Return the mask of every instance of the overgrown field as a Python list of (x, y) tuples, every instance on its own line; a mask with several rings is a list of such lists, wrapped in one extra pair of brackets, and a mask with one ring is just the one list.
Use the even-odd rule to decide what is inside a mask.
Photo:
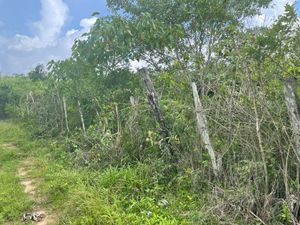
[[(38, 179), (38, 193), (45, 198), (43, 205), (57, 212), (58, 224), (78, 224), (87, 225), (102, 224), (106, 225), (113, 224), (217, 224), (209, 213), (209, 206), (204, 198), (200, 199), (190, 194), (188, 189), (176, 185), (183, 177), (178, 177), (171, 186), (166, 186), (161, 183), (158, 171), (149, 164), (141, 164), (116, 168), (112, 167), (98, 171), (93, 171), (74, 165), (72, 156), (56, 141), (42, 140), (33, 140), (17, 125), (10, 122), (0, 122), (1, 150), (0, 154), (1, 164), (1, 187), (0, 191), (1, 195), (0, 207), (2, 224), (5, 221), (20, 221), (23, 213), (30, 211), (32, 203), (24, 193), (16, 174), (19, 162), (24, 158), (30, 157), (34, 163), (31, 176)], [(17, 144), (13, 149), (7, 144), (11, 143)]]
[(7, 201), (6, 195), (11, 195), (11, 204), (3, 204), (2, 220), (14, 220), (24, 210), (33, 206), (20, 190), (18, 179), (13, 176), (23, 156), (33, 160), (31, 175), (37, 181), (39, 196), (45, 196), (43, 206), (55, 210), (59, 224), (204, 224), (299, 224), (300, 217), (300, 20), (293, 5), (286, 5), (284, 13), (267, 27), (252, 27), (247, 24), (251, 18), (257, 18), (264, 7), (268, 7), (272, 0), (170, 0), (166, 1), (148, 0), (107, 0), (107, 5), (113, 14), (104, 17), (94, 12), (95, 25), (73, 44), (71, 56), (63, 60), (51, 61), (46, 66), (38, 65), (27, 74), (14, 75), (0, 78), (0, 119), (11, 119), (22, 123), (22, 127), (8, 123), (2, 123), (2, 141), (15, 143), (21, 151), (1, 147), (1, 182), (8, 187), (0, 191), (2, 200)]

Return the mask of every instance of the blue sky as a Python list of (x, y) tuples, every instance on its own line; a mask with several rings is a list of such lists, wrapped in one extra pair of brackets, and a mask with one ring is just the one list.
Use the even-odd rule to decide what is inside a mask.
[(71, 47), (75, 39), (81, 36), (84, 32), (88, 31), (95, 21), (95, 18), (91, 18), (91, 14), (96, 11), (104, 16), (109, 13), (105, 0), (0, 0), (0, 71), (2, 74), (11, 73), (26, 73), (39, 63), (46, 63), (52, 59), (62, 59), (70, 56), (71, 51)]
[[(62, 59), (68, 57), (71, 53), (70, 49), (75, 39), (79, 37), (84, 32), (88, 31), (96, 19), (90, 17), (93, 12), (97, 11), (104, 16), (109, 13), (105, 0), (0, 0), (0, 73), (4, 74), (11, 73), (26, 73), (39, 63), (46, 63), (52, 59)], [(295, 3), (295, 0), (273, 0), (272, 7), (262, 11), (262, 16), (257, 17), (253, 20), (255, 24), (262, 25), (266, 25), (275, 17), (281, 14), (286, 3)], [(296, 7), (300, 16), (300, 0), (297, 1)]]
[[(7, 26), (2, 26), (0, 32), (5, 34), (12, 35), (18, 33), (27, 34), (29, 35), (32, 31), (30, 24), (34, 23), (34, 22), (39, 20), (41, 16), (40, 14), (41, 4), (41, 0), (0, 0), (0, 21)], [(99, 12), (103, 15), (107, 15), (108, 11), (105, 0), (64, 0), (63, 2), (67, 5), (68, 9), (68, 13), (67, 20), (62, 30), (66, 30), (74, 28), (79, 28), (80, 20), (88, 17), (95, 11)]]

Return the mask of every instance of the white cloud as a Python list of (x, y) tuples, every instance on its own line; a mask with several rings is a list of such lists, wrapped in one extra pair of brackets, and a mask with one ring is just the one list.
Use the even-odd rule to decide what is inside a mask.
[(85, 18), (80, 21), (81, 30), (73, 29), (72, 29), (66, 32), (66, 38), (70, 38), (74, 42), (75, 39), (79, 38), (86, 32), (88, 32), (95, 23), (97, 19), (96, 17), (93, 17), (89, 18)]
[[(62, 33), (63, 26), (64, 26), (68, 17), (68, 7), (63, 0), (41, 0), (41, 8), (40, 12), (41, 18), (39, 21), (30, 24), (33, 30), (33, 35), (29, 36), (30, 35), (17, 34), (12, 38), (5, 37), (0, 35), (0, 73), (25, 73), (31, 70), (36, 65), (40, 63), (45, 64), (51, 60), (60, 60), (71, 56), (71, 49), (76, 39), (81, 37), (82, 34), (89, 31), (96, 21), (96, 18), (85, 18), (80, 21), (80, 29), (71, 29), (64, 33)], [(0, 20), (0, 27), (4, 25)]]
[(65, 35), (61, 40), (60, 42), (61, 47), (65, 49), (68, 56), (71, 55), (71, 49), (76, 39), (83, 39), (82, 36), (82, 35), (90, 30), (90, 29), (95, 23), (97, 19), (98, 18), (92, 17), (90, 18), (85, 18), (80, 21), (80, 24), (81, 28), (79, 29), (72, 29), (67, 31)]
[(67, 31), (66, 36), (68, 37), (72, 36), (78, 32), (80, 31), (75, 29), (70, 29), (72, 30)]
[[(80, 29), (71, 29), (61, 34), (62, 20), (58, 20), (61, 22), (50, 22), (47, 24), (43, 19), (34, 26), (38, 32), (35, 36), (31, 37), (29, 36), (21, 35), (21, 41), (16, 43), (16, 39), (12, 41), (5, 37), (0, 36), (0, 72), (5, 73), (25, 73), (31, 70), (35, 66), (40, 63), (45, 64), (51, 60), (60, 60), (71, 56), (71, 49), (76, 39), (81, 38), (82, 34), (89, 31), (96, 21), (96, 18), (92, 17), (93, 18), (85, 18), (80, 21)], [(43, 29), (47, 30), (48, 25), (51, 27), (52, 32), (49, 31), (49, 36), (40, 35)], [(17, 35), (15, 38), (19, 40)], [(7, 48), (3, 47), (5, 46), (10, 46)]]
[(96, 17), (92, 17), (90, 18), (85, 18), (80, 21), (80, 26), (85, 30), (89, 30), (95, 23), (97, 19)]
[(66, 21), (68, 13), (68, 8), (66, 4), (61, 0), (41, 0), (41, 10), (40, 12), (41, 16), (41, 20), (32, 24), (32, 25), (36, 34), (32, 37), (24, 35), (18, 34), (15, 37), (15, 42), (9, 47), (18, 50), (30, 51), (35, 49), (44, 48), (50, 46), (54, 46), (57, 42), (57, 40), (64, 25)]

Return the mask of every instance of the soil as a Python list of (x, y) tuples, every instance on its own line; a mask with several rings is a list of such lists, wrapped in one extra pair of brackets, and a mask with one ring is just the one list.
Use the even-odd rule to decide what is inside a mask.
[[(37, 186), (39, 181), (30, 177), (30, 172), (33, 165), (34, 159), (30, 158), (28, 158), (22, 162), (20, 167), (17, 172), (17, 176), (19, 177), (24, 188), (24, 192), (29, 195), (29, 196), (34, 203), (33, 205), (38, 205), (44, 200), (36, 194), (36, 187)], [(30, 212), (30, 213), (38, 215), (43, 215), (43, 218), (39, 221), (33, 222), (34, 224), (43, 225), (52, 225), (56, 223), (55, 218), (57, 217), (52, 213), (51, 213), (46, 209), (35, 206), (32, 212)], [(6, 147), (9, 148), (18, 148), (12, 144), (7, 144)]]

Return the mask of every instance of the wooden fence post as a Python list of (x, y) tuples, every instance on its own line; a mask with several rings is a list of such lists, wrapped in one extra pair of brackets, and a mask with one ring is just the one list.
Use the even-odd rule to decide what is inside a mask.
[(295, 82), (294, 78), (286, 78), (284, 84), (284, 90), (285, 102), (287, 107), (289, 118), (293, 133), (294, 141), (294, 146), (296, 155), (299, 163), (300, 163), (300, 118), (299, 111), (297, 103), (296, 98), (294, 87)]
[(217, 157), (210, 140), (209, 131), (208, 131), (206, 115), (205, 114), (198, 94), (198, 90), (196, 84), (197, 83), (192, 82), (192, 85), (191, 83), (193, 94), (195, 107), (196, 111), (197, 127), (203, 143), (210, 157), (214, 174), (217, 176), (219, 175), (221, 164), (221, 159)]
[(162, 112), (160, 108), (158, 99), (152, 82), (147, 69), (145, 68), (144, 68), (140, 70), (142, 74), (142, 78), (144, 82), (146, 89), (148, 101), (152, 109), (156, 119), (158, 122), (160, 126), (160, 135), (162, 136), (165, 146), (167, 153), (173, 156), (174, 154), (173, 150), (169, 141), (170, 135), (169, 130), (168, 130), (164, 120)]

